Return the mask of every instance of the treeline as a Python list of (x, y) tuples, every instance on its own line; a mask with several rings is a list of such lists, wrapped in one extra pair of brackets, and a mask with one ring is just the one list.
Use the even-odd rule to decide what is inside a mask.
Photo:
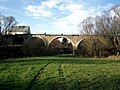
[(78, 56), (80, 54), (87, 57), (102, 57), (112, 55), (119, 55), (120, 51), (120, 4), (118, 4), (113, 6), (110, 9), (103, 11), (101, 15), (99, 16), (92, 17), (88, 17), (81, 22), (78, 26), (80, 29), (81, 34), (85, 35), (89, 35), (87, 36), (89, 37), (84, 40), (83, 40), (79, 46), (79, 48), (77, 52)]
[(53, 40), (51, 44), (49, 46), (45, 45), (44, 41), (41, 39), (37, 37), (33, 37), (31, 36), (25, 37), (21, 35), (0, 35), (0, 58), (2, 59), (11, 58), (26, 57), (44, 56), (62, 54), (69, 54), (73, 53), (72, 50), (72, 44), (67, 42), (67, 40), (65, 37), (61, 43), (59, 40)]
[(39, 56), (48, 55), (48, 51), (46, 46), (45, 46), (43, 41), (41, 39), (33, 37), (28, 39), (29, 40), (25, 40), (22, 36), (18, 35), (0, 35), (0, 59), (13, 58), (24, 57), (28, 57)]
[(11, 35), (13, 36), (9, 35), (0, 35), (0, 57), (1, 59), (12, 58), (20, 57), (20, 54), (22, 57), (21, 48), (21, 44), (23, 43), (24, 39), (21, 37), (16, 36), (15, 34), (15, 36)]

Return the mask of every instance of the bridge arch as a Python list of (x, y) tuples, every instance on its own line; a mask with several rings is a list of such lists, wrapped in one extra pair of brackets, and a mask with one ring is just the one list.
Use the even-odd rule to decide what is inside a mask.
[(82, 38), (84, 39), (79, 40), (76, 45), (76, 49), (77, 49), (80, 43), (86, 39), (87, 38)]
[(42, 40), (44, 42), (45, 46), (48, 46), (48, 44), (47, 40), (39, 36), (34, 36), (34, 35), (30, 37), (25, 40), (25, 42), (33, 38), (38, 38)]
[[(74, 44), (68, 37), (62, 36), (56, 36), (50, 40), (49, 43), (49, 49), (58, 53), (55, 54), (69, 54), (73, 53), (73, 50)], [(60, 39), (61, 37), (61, 41)], [(65, 39), (65, 43), (64, 41)]]
[(65, 38), (72, 43), (73, 46), (75, 46), (75, 45), (72, 40), (65, 36), (56, 36), (50, 40), (48, 45), (50, 45), (51, 42), (56, 39), (61, 38)]
[(44, 39), (42, 39), (38, 37), (32, 37), (28, 38), (22, 45), (22, 48), (24, 55), (29, 56), (40, 56), (46, 54), (45, 51), (46, 53), (47, 48), (43, 40)]

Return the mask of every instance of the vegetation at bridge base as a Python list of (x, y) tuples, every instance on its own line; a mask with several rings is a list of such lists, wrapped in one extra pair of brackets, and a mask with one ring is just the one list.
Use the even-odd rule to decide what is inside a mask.
[(16, 90), (27, 90), (52, 90), (79, 90), (83, 89), (92, 90), (119, 90), (120, 88), (120, 60), (118, 59), (113, 59), (115, 60), (109, 59), (99, 59), (87, 58), (67, 57), (34, 57), (30, 58), (25, 58), (13, 59), (9, 59), (2, 61), (1, 59), (0, 64), (0, 90), (9, 90), (7, 89)]
[(21, 54), (22, 50), (21, 52), (21, 46), (20, 46), (23, 42), (23, 38), (22, 37), (18, 35), (13, 35), (15, 36), (11, 35), (0, 35), (0, 58), (6, 59), (7, 58), (12, 58), (23, 57), (22, 52)]
[[(116, 49), (112, 47), (114, 46), (110, 44), (109, 41), (107, 41), (106, 42), (104, 38), (102, 41), (99, 39), (101, 38), (96, 37), (90, 38), (92, 37), (88, 38), (90, 37), (87, 38), (80, 42), (78, 46), (76, 52), (75, 50), (76, 54), (76, 55), (84, 57), (96, 57), (100, 58), (103, 57), (107, 57), (111, 55), (114, 55), (116, 53), (112, 51), (116, 51)], [(105, 42), (102, 42), (104, 40)]]
[(22, 44), (21, 49), (24, 55), (24, 56), (28, 56), (32, 57), (37, 56), (41, 56), (47, 54), (47, 48), (44, 43), (41, 39), (36, 37), (33, 37), (29, 39)]
[(27, 41), (25, 40), (24, 39), (21, 35), (0, 35), (0, 59), (12, 58), (25, 57), (30, 57), (39, 56), (43, 56), (48, 55), (47, 46), (46, 48), (42, 40), (38, 38), (32, 38)]
[[(17, 36), (10, 35), (6, 36), (2, 35), (0, 37), (0, 58), (3, 59), (10, 58), (27, 57), (45, 56), (54, 56), (62, 54), (61, 55), (61, 56), (65, 54), (67, 55), (70, 54), (70, 55), (73, 54), (72, 48), (72, 44), (70, 43), (69, 42), (67, 49), (64, 45), (64, 43), (53, 41), (53, 43), (51, 43), (49, 47), (46, 47), (43, 41), (39, 38), (35, 38), (33, 37), (27, 40), (25, 40), (20, 36), (15, 35)], [(112, 55), (116, 55), (116, 51), (119, 51), (120, 49), (118, 48), (116, 49), (115, 45), (114, 45), (112, 40), (111, 37), (110, 37), (106, 39), (102, 39), (102, 42), (100, 36), (98, 37), (93, 37), (87, 38), (83, 40), (79, 43), (77, 48), (74, 54), (74, 56), (89, 57), (99, 57), (99, 58), (103, 57), (107, 57)]]

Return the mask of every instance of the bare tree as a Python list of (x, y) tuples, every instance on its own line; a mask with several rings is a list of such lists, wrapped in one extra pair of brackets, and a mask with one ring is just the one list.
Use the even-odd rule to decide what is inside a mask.
[[(105, 48), (109, 46), (116, 49), (116, 52), (119, 52), (120, 50), (120, 5), (115, 5), (108, 10), (103, 11), (102, 15), (101, 16), (97, 16), (94, 18), (89, 17), (83, 20), (84, 21), (80, 23), (79, 26), (82, 29), (81, 32), (83, 35), (87, 35), (88, 38), (89, 36), (89, 40), (87, 42), (90, 50), (91, 47), (91, 52), (94, 53), (94, 52), (98, 53), (95, 51), (100, 51), (96, 49), (99, 47), (96, 46), (96, 42), (94, 41), (96, 37), (96, 39), (101, 41), (98, 41), (104, 45), (104, 49)], [(95, 34), (95, 37), (94, 36)], [(103, 49), (103, 46), (102, 47)]]
[(87, 52), (88, 51), (90, 57), (96, 56), (96, 45), (94, 40), (95, 38), (95, 19), (91, 17), (87, 17), (87, 18), (82, 21), (84, 22), (81, 22), (79, 26), (81, 27), (79, 28), (82, 28), (81, 34), (86, 35), (87, 35), (86, 41), (85, 39), (84, 41), (84, 45), (85, 45), (84, 49), (85, 47)]
[(117, 51), (119, 51), (120, 53), (120, 4), (116, 4), (118, 5), (114, 5), (111, 9), (111, 13), (112, 11), (114, 15), (113, 18), (113, 27), (112, 30), (113, 28), (114, 38), (113, 36), (115, 46), (116, 46)]
[[(103, 53), (102, 49), (103, 51), (107, 45), (106, 42), (106, 41), (101, 35), (102, 33), (102, 35), (106, 32), (103, 32), (107, 30), (105, 30), (106, 28), (107, 27), (103, 24), (105, 24), (105, 20), (103, 18), (99, 17), (93, 18), (89, 17), (85, 19), (84, 19), (79, 26), (80, 26), (81, 29), (82, 27), (82, 32), (81, 32), (82, 34), (87, 36), (88, 37), (84, 40), (85, 41), (80, 43), (82, 44), (78, 46), (84, 47), (86, 54), (89, 54), (86, 56), (95, 57), (101, 57), (102, 55), (102, 51)], [(85, 56), (85, 53), (84, 54)]]
[(86, 35), (93, 35), (94, 31), (94, 18), (90, 17), (88, 17), (85, 19), (79, 24), (80, 28), (82, 28), (81, 34)]
[(18, 23), (15, 19), (15, 17), (11, 16), (7, 16), (7, 17), (3, 15), (0, 14), (0, 26), (2, 34), (6, 34), (8, 30), (9, 32), (12, 28), (14, 26)]
[(97, 16), (96, 19), (96, 33), (99, 35), (103, 35), (107, 37), (108, 39), (108, 36), (111, 40), (112, 43), (113, 41), (114, 47), (115, 47), (117, 52), (119, 51), (120, 43), (120, 5), (114, 5), (111, 9), (104, 11), (103, 15), (101, 16)]

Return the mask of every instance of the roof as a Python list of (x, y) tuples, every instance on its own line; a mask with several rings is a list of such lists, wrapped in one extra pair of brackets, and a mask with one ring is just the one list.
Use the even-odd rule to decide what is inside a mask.
[(30, 32), (30, 26), (12, 26), (14, 27), (10, 30), (13, 32)]

